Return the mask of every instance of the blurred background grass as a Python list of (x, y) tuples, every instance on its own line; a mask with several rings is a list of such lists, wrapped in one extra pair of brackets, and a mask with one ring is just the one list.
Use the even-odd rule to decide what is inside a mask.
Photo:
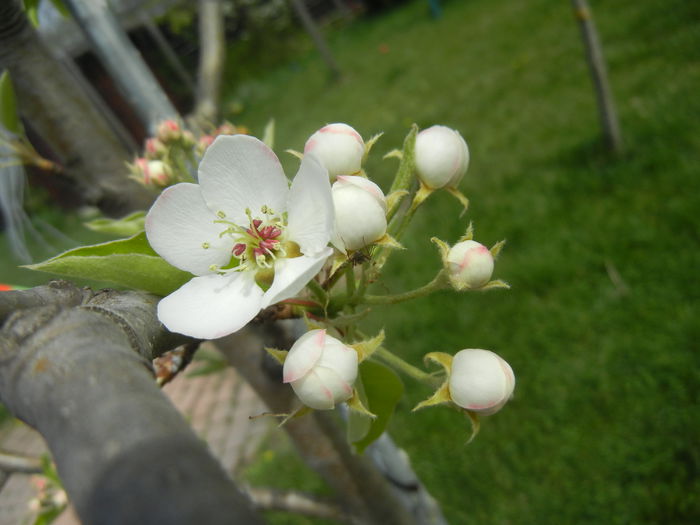
[[(459, 129), (470, 145), (472, 162), (462, 188), (472, 201), (467, 215), (459, 220), (459, 204), (448, 195), (434, 195), (419, 213), (404, 241), (408, 250), (394, 256), (377, 291), (401, 292), (429, 281), (440, 264), (430, 236), (454, 242), (470, 220), (475, 222), (476, 239), (488, 245), (508, 239), (494, 275), (509, 282), (513, 290), (455, 295), (446, 293), (377, 311), (365, 327), (370, 333), (385, 326), (390, 348), (418, 366), (426, 351), (454, 352), (465, 347), (493, 349), (510, 362), (517, 375), (516, 397), (499, 414), (483, 420), (481, 434), (468, 446), (468, 421), (458, 413), (442, 407), (411, 413), (410, 409), (430, 392), (411, 383), (390, 429), (398, 444), (408, 450), (418, 472), (453, 524), (540, 523), (700, 523), (700, 441), (698, 329), (698, 175), (700, 140), (700, 4), (679, 0), (591, 2), (602, 39), (626, 144), (624, 156), (609, 158), (601, 147), (596, 108), (578, 29), (568, 2), (501, 0), (444, 1), (442, 18), (430, 19), (427, 2), (416, 0), (380, 15), (327, 29), (327, 37), (345, 76), (335, 84), (304, 35), (294, 39), (296, 55), (289, 57), (289, 39), (259, 39), (255, 54), (286, 57), (278, 63), (250, 59), (250, 43), (231, 47), (225, 107), (237, 110), (227, 116), (260, 134), (269, 117), (276, 117), (276, 148), (291, 176), (298, 162), (282, 150), (301, 149), (308, 135), (327, 122), (348, 122), (365, 137), (385, 131), (365, 168), (386, 191), (397, 161), (381, 159), (383, 153), (400, 146), (412, 122), (424, 127), (439, 123)], [(318, 486), (285, 446), (262, 456), (246, 473), (251, 482), (283, 487)], [(273, 523), (319, 523), (305, 518), (271, 515)], [(17, 284), (34, 284), (46, 280), (38, 274)]]

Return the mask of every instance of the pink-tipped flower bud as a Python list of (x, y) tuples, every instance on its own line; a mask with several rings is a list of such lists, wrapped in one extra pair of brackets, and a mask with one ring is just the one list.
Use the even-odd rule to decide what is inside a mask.
[(238, 134), (239, 132), (238, 128), (230, 122), (224, 122), (215, 130), (214, 134), (215, 136), (222, 135), (231, 135)]
[(200, 156), (204, 154), (205, 150), (212, 144), (215, 139), (215, 135), (203, 135), (199, 137), (197, 142), (196, 151)]
[(172, 171), (170, 167), (162, 161), (156, 160), (149, 160), (145, 158), (137, 158), (132, 167), (132, 176), (144, 185), (154, 187), (166, 187), (172, 180)]
[(338, 176), (336, 181), (332, 186), (332, 195), (335, 212), (335, 227), (331, 242), (336, 248), (345, 253), (349, 250), (358, 250), (376, 241), (385, 235), (387, 227), (386, 212), (386, 199), (381, 189), (374, 183), (363, 177), (357, 176)]
[(415, 160), (417, 173), (424, 185), (431, 189), (437, 189), (445, 187), (456, 187), (467, 170), (469, 162), (469, 152), (467, 144), (460, 134), (455, 130), (444, 126), (436, 125), (417, 133), (415, 147)]
[(458, 290), (479, 288), (488, 283), (491, 278), (494, 268), (494, 260), (493, 256), (487, 247), (473, 240), (466, 240), (456, 244), (450, 248), (445, 261), (448, 276), (453, 286)]
[(327, 169), (332, 180), (339, 175), (351, 175), (360, 172), (365, 149), (364, 141), (358, 132), (349, 125), (342, 123), (333, 123), (325, 126), (314, 133), (307, 141), (304, 148), (304, 154), (314, 155), (320, 163)]
[(513, 371), (509, 364), (494, 352), (481, 349), (465, 349), (460, 351), (453, 357), (449, 379), (449, 390), (452, 401), (462, 408), (484, 415), (490, 415), (500, 410), (511, 397), (514, 390), (515, 380)]
[(150, 159), (156, 159), (164, 156), (167, 152), (167, 148), (164, 143), (157, 138), (152, 137), (145, 140), (145, 156)]
[(177, 121), (170, 119), (159, 122), (157, 127), (156, 136), (158, 139), (164, 143), (181, 140), (182, 136), (182, 130), (180, 125)]
[(353, 394), (353, 385), (358, 375), (358, 357), (355, 350), (345, 345), (339, 340), (326, 334), (326, 330), (312, 330), (305, 334), (295, 342), (286, 357), (283, 368), (283, 383), (290, 383), (295, 393), (305, 405), (318, 410), (333, 409), (336, 404), (348, 400)]

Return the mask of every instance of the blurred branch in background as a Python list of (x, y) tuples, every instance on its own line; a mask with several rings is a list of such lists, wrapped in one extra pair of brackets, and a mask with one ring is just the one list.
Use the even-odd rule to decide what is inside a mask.
[(225, 58), (225, 39), (223, 6), (221, 0), (199, 0), (199, 32), (200, 54), (197, 79), (196, 100), (194, 113), (195, 119), (198, 123), (217, 123), (220, 111), (221, 81)]
[(623, 141), (616, 109), (612, 92), (608, 78), (604, 55), (596, 27), (587, 0), (572, 0), (574, 13), (579, 25), (586, 52), (586, 57), (595, 91), (601, 125), (606, 146), (612, 153), (621, 153), (623, 146)]
[(19, 3), (14, 0), (0, 0), (0, 68), (8, 69), (14, 85), (20, 111), (24, 118), (48, 145), (85, 202), (96, 205), (107, 215), (122, 215), (130, 211), (147, 207), (153, 198), (145, 189), (126, 179), (124, 163), (129, 154), (76, 80), (55, 57), (28, 22)]

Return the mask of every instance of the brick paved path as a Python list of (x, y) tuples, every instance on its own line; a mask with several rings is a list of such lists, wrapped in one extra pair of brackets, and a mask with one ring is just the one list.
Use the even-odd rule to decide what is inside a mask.
[[(221, 372), (205, 376), (191, 377), (182, 374), (162, 389), (190, 422), (197, 433), (207, 441), (214, 456), (218, 458), (226, 470), (232, 474), (250, 461), (264, 435), (275, 425), (269, 418), (248, 419), (250, 415), (256, 415), (266, 411), (265, 407), (249, 387), (232, 368), (228, 368)], [(0, 470), (0, 525), (23, 525), (32, 523), (32, 515), (27, 503), (36, 495), (36, 489), (31, 485), (29, 476), (24, 474), (14, 474), (8, 477)], [(0, 427), (0, 450), (39, 457), (46, 451), (45, 443), (39, 434), (20, 422), (14, 421)], [(56, 521), (56, 525), (77, 525), (75, 518), (66, 514)]]

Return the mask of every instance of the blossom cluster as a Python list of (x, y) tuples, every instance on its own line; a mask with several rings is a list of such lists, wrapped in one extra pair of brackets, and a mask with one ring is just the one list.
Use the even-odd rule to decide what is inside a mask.
[[(200, 339), (214, 339), (236, 332), (253, 320), (263, 308), (284, 304), (298, 315), (313, 319), (316, 325), (282, 355), (284, 383), (289, 383), (305, 406), (318, 410), (331, 409), (343, 401), (368, 414), (357, 391), (359, 362), (386, 351), (379, 342), (369, 343), (357, 326), (336, 323), (343, 316), (352, 315), (364, 304), (389, 304), (447, 288), (462, 292), (508, 286), (491, 278), (502, 242), (490, 249), (473, 239), (473, 227), (452, 246), (434, 237), (443, 261), (433, 282), (416, 291), (394, 296), (369, 296), (367, 289), (378, 279), (389, 255), (402, 247), (399, 241), (417, 208), (433, 192), (443, 189), (455, 195), (466, 209), (468, 202), (458, 187), (469, 166), (469, 149), (459, 132), (441, 125), (410, 133), (403, 150), (387, 156), (398, 156), (401, 164), (388, 195), (368, 177), (362, 166), (378, 136), (365, 141), (355, 129), (344, 123), (327, 124), (311, 135), (304, 145), (300, 166), (290, 184), (276, 155), (265, 143), (232, 127), (196, 141), (173, 122), (162, 124), (156, 137), (147, 141), (147, 156), (133, 163), (144, 183), (165, 188), (147, 214), (145, 224), (147, 238), (154, 250), (171, 265), (194, 275), (190, 281), (158, 302), (158, 317), (169, 330)], [(515, 379), (509, 364), (491, 351), (468, 349), (438, 360), (445, 368), (446, 382), (425, 405), (447, 402), (472, 414), (493, 414), (512, 396)], [(201, 160), (191, 181), (178, 180), (165, 160), (174, 146), (201, 147)]]

